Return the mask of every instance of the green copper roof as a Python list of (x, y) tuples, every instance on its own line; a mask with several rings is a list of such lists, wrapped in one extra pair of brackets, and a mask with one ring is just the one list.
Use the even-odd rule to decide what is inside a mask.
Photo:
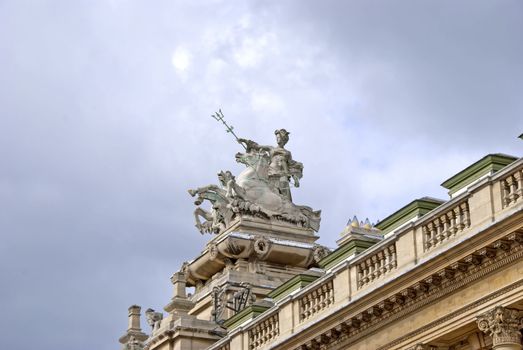
[(408, 204), (394, 213), (390, 215), (374, 226), (381, 230), (384, 235), (392, 231), (401, 225), (415, 218), (419, 218), (442, 204), (444, 201), (438, 199), (427, 197), (422, 197), (424, 198), (417, 199)]
[(449, 194), (451, 195), (457, 191), (467, 186), (484, 175), (498, 171), (518, 159), (517, 158), (509, 155), (501, 154), (489, 154), (466, 168), (442, 183), (441, 186), (449, 190)]
[(254, 305), (250, 305), (228, 319), (222, 325), (227, 328), (228, 332), (235, 328), (247, 321), (255, 318), (270, 308), (268, 306)]
[(280, 300), (294, 291), (300, 289), (309, 284), (318, 278), (320, 276), (304, 274), (300, 274), (295, 276), (278, 287), (269, 293), (268, 296), (276, 301)]
[(325, 257), (319, 261), (318, 265), (322, 268), (327, 269), (333, 266), (346, 259), (352, 255), (358, 254), (367, 249), (376, 243), (378, 241), (361, 240), (355, 239), (357, 240), (352, 240), (344, 244)]

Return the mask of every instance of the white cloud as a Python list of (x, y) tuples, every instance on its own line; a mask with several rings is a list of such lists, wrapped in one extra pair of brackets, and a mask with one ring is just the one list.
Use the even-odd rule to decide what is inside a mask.
[(192, 60), (191, 54), (186, 48), (182, 47), (177, 47), (179, 48), (176, 48), (172, 56), (172, 57), (171, 61), (176, 70), (180, 72), (184, 72), (188, 69), (191, 64), (191, 58)]
[(274, 34), (272, 33), (265, 33), (257, 37), (244, 37), (240, 46), (234, 49), (233, 55), (237, 64), (243, 68), (251, 68), (260, 65), (269, 55), (273, 60), (276, 52), (278, 43)]
[(262, 113), (268, 113), (279, 114), (283, 112), (285, 107), (284, 101), (278, 96), (269, 92), (254, 92), (251, 96), (251, 104), (252, 108), (255, 112)]

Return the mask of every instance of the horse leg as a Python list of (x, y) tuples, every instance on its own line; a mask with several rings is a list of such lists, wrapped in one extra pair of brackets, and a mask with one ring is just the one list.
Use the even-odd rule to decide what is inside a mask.
[[(196, 225), (195, 226), (197, 227), (201, 234), (205, 233), (206, 229), (206, 228), (213, 219), (212, 215), (210, 213), (199, 207), (195, 209), (194, 214), (195, 221)], [(200, 217), (204, 218), (206, 221), (206, 223), (202, 224), (201, 220), (200, 222)]]

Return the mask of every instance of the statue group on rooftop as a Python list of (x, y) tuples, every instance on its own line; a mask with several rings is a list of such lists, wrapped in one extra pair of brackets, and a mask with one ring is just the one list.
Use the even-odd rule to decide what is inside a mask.
[[(284, 129), (277, 129), (275, 133), (277, 146), (260, 145), (254, 141), (237, 137), (238, 142), (245, 148), (245, 152), (236, 154), (236, 161), (247, 166), (236, 178), (230, 171), (221, 171), (218, 175), (219, 185), (211, 185), (189, 190), (191, 196), (196, 197), (195, 204), (199, 206), (194, 212), (196, 226), (201, 233), (219, 233), (226, 229), (233, 220), (239, 215), (248, 215), (268, 219), (275, 219), (318, 231), (320, 219), (320, 211), (313, 211), (310, 207), (297, 205), (292, 202), (291, 184), (298, 188), (303, 174), (303, 164), (292, 159), (291, 152), (284, 147), (289, 140), (289, 132)], [(200, 205), (205, 201), (210, 202), (211, 206), (210, 210), (204, 210)]]

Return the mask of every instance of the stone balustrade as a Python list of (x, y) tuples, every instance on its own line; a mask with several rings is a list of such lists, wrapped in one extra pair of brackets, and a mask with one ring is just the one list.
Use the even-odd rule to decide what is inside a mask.
[(359, 289), (379, 278), (385, 275), (397, 267), (397, 259), (395, 243), (389, 245), (371, 255), (368, 256), (363, 260), (357, 264), (357, 270), (358, 274), (357, 285)]
[(521, 201), (523, 196), (523, 172), (520, 168), (507, 176), (501, 180), (501, 184), (502, 204), (504, 208), (512, 205), (519, 201)]
[[(263, 314), (252, 323), (239, 328), (229, 335), (236, 342), (231, 342), (231, 348), (236, 348), (236, 344), (246, 344), (248, 350), (283, 347), (293, 334), (315, 326), (319, 318), (328, 317), (353, 301), (365, 306), (355, 311), (340, 324), (319, 336), (312, 336), (303, 343), (288, 349), (314, 349), (344, 337), (353, 337), (357, 340), (360, 334), (376, 324), (396, 315), (405, 309), (430, 298), (435, 298), (443, 291), (466, 285), (471, 278), (497, 266), (510, 263), (511, 256), (519, 258), (523, 245), (523, 228), (498, 228), (511, 212), (519, 213), (523, 204), (523, 159), (493, 175), (480, 179), (463, 193), (456, 195), (440, 206), (414, 221), (407, 223), (364, 251), (338, 258), (332, 265), (324, 267), (324, 273), (333, 277), (328, 279), (322, 278), (276, 302), (267, 312), (271, 316), (263, 318)], [(393, 292), (378, 298), (376, 292), (381, 288), (375, 282), (388, 283), (396, 278), (413, 273), (422, 265), (434, 262), (438, 268), (425, 275), (417, 275), (415, 280), (405, 282)], [(445, 264), (445, 251), (454, 252), (458, 249), (469, 250), (467, 254), (456, 255)], [(488, 242), (477, 240), (478, 234), (491, 237)], [(214, 350), (229, 350), (217, 346)], [(442, 252), (433, 252), (438, 247)], [(458, 244), (444, 244), (453, 241)]]
[(424, 241), (424, 249), (427, 251), (439, 245), (455, 236), (467, 228), (471, 225), (469, 205), (468, 200), (466, 199), (445, 212), (439, 213), (433, 220), (422, 226), (423, 237)]
[(272, 342), (279, 334), (279, 318), (277, 313), (262, 321), (257, 323), (255, 327), (249, 330), (249, 350), (259, 349)]
[(317, 288), (306, 294), (298, 301), (300, 310), (300, 323), (305, 321), (314, 315), (333, 305), (334, 301), (334, 294), (333, 283), (331, 279), (325, 283), (321, 285)]

